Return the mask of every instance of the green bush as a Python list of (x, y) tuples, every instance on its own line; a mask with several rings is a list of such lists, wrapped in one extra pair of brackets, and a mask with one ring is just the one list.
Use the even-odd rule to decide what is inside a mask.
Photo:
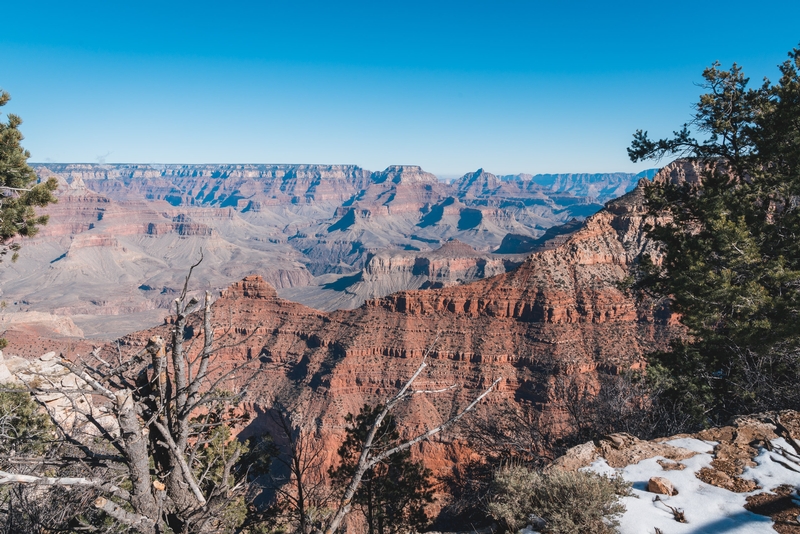
[(534, 515), (547, 521), (543, 532), (549, 534), (608, 534), (617, 532), (618, 516), (626, 510), (619, 500), (621, 496), (629, 495), (631, 485), (620, 478), (611, 478), (589, 472), (537, 471), (521, 466), (503, 467), (495, 474), (488, 511), (507, 530), (515, 532), (529, 523), (529, 516)]
[(0, 456), (5, 457), (13, 455), (31, 455), (42, 454), (53, 436), (53, 428), (49, 418), (34, 400), (26, 389), (19, 386), (4, 384), (0, 387)]

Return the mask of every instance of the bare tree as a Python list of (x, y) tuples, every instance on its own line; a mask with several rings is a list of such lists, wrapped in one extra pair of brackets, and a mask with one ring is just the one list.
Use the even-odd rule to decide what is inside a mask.
[(595, 430), (594, 423), (595, 414), (593, 402), (597, 392), (596, 384), (588, 374), (560, 372), (554, 376), (552, 387), (552, 397), (556, 400), (558, 408), (565, 415), (564, 422), (569, 424), (561, 429), (562, 439), (568, 444), (575, 444), (584, 442), (594, 437)]
[(279, 429), (281, 441), (285, 442), (286, 453), (276, 457), (276, 461), (288, 472), (288, 479), (273, 477), (281, 504), (287, 507), (292, 521), (296, 522), (298, 533), (309, 534), (315, 522), (319, 521), (319, 512), (329, 501), (329, 490), (326, 483), (324, 467), (327, 460), (327, 453), (324, 447), (324, 443), (317, 438), (315, 431), (306, 424), (293, 424), (284, 408), (276, 405), (270, 413), (273, 420)]
[[(74, 402), (73, 409), (95, 430), (93, 440), (62, 424), (58, 427), (63, 439), (73, 444), (81, 453), (75, 464), (85, 466), (85, 475), (66, 477), (0, 472), (0, 484), (26, 484), (40, 486), (80, 487), (93, 489), (98, 494), (92, 505), (129, 529), (145, 534), (175, 533), (190, 534), (221, 531), (223, 511), (244, 494), (246, 474), (236, 466), (242, 450), (239, 442), (230, 438), (229, 426), (238, 421), (231, 407), (245, 392), (234, 395), (223, 392), (221, 386), (238, 370), (256, 360), (228, 369), (214, 365), (214, 355), (222, 347), (216, 347), (211, 314), (211, 294), (206, 292), (203, 304), (188, 295), (189, 279), (199, 262), (190, 268), (180, 295), (175, 301), (175, 314), (168, 344), (161, 337), (153, 336), (144, 348), (125, 359), (119, 353), (117, 364), (109, 363), (97, 350), (91, 355), (99, 364), (64, 360), (60, 363), (82, 379), (79, 395), (103, 398), (105, 410), (114, 417), (112, 426), (98, 417), (95, 409)], [(91, 466), (99, 464), (112, 467), (99, 474)], [(191, 345), (198, 340), (199, 351)], [(198, 323), (189, 331), (187, 324)]]
[(377, 452), (373, 450), (373, 443), (384, 420), (392, 409), (401, 402), (419, 394), (433, 394), (453, 390), (454, 386), (433, 390), (417, 390), (412, 388), (413, 384), (427, 366), (427, 358), (433, 346), (432, 344), (427, 350), (419, 367), (397, 394), (385, 402), (369, 430), (353, 475), (334, 514), (325, 529), (325, 534), (334, 534), (339, 528), (342, 522), (351, 509), (353, 498), (365, 474), (369, 470), (392, 455), (408, 449), (416, 444), (429, 439), (443, 430), (453, 425), (471, 410), (498, 385), (502, 377), (497, 378), (488, 388), (479, 395), (464, 409), (441, 424), (425, 432), (390, 449)]

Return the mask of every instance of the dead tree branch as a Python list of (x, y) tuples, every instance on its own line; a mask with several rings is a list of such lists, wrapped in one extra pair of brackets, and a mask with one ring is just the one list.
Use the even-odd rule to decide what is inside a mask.
[(386, 402), (370, 428), (366, 438), (354, 473), (345, 491), (338, 508), (325, 530), (325, 534), (334, 534), (338, 529), (351, 508), (353, 498), (366, 472), (380, 462), (392, 455), (407, 449), (418, 443), (428, 439), (460, 420), (466, 413), (470, 411), (495, 388), (502, 378), (498, 378), (463, 410), (440, 425), (382, 453), (373, 456), (372, 446), (378, 431), (382, 423), (391, 410), (401, 401), (417, 393), (417, 391), (411, 389), (414, 382), (427, 366), (427, 357), (436, 341), (425, 351), (421, 364), (397, 394)]

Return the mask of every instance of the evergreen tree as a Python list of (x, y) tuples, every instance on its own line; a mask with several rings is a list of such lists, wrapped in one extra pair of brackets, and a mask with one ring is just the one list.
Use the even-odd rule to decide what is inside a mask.
[[(781, 67), (782, 78), (774, 85), (767, 80), (757, 89), (747, 88), (748, 80), (735, 63), (730, 71), (720, 70), (718, 62), (703, 72), (705, 93), (700, 97), (693, 120), (670, 139), (650, 140), (645, 132), (637, 131), (628, 152), (633, 161), (676, 155), (688, 157), (703, 168), (701, 184), (652, 184), (646, 191), (648, 208), (661, 219), (649, 229), (649, 236), (661, 244), (661, 256), (642, 258), (638, 287), (666, 300), (691, 334), (685, 339), (673, 341), (671, 351), (652, 356), (649, 374), (672, 403), (684, 411), (696, 425), (718, 422), (736, 414), (758, 410), (800, 407), (800, 153), (800, 49), (794, 49)], [(696, 140), (693, 129), (703, 137)]]
[(49, 418), (41, 412), (40, 407), (24, 387), (5, 384), (0, 389), (0, 471), (8, 468), (7, 458), (17, 455), (23, 456), (28, 455), (41, 454), (46, 451), (48, 442), (52, 440), (54, 430)]
[[(36, 174), (26, 163), (31, 154), (20, 145), (23, 137), (18, 128), (22, 121), (18, 116), (9, 113), (6, 123), (0, 122), (0, 258), (12, 251), (12, 261), (16, 259), (20, 244), (14, 241), (15, 237), (33, 237), (37, 232), (39, 226), (47, 223), (48, 216), (36, 216), (34, 207), (42, 207), (57, 200), (52, 194), (57, 187), (57, 182), (52, 178), (45, 182), (37, 184)], [(10, 101), (10, 95), (0, 89), (0, 108)]]
[[(432, 492), (430, 488), (430, 471), (410, 458), (410, 450), (404, 450), (391, 456), (368, 471), (362, 480), (353, 500), (365, 517), (369, 534), (386, 534), (420, 529), (428, 523), (423, 507), (432, 501)], [(366, 404), (356, 417), (349, 413), (346, 419), (349, 425), (346, 439), (338, 451), (342, 461), (337, 469), (329, 471), (334, 482), (343, 488), (353, 475), (367, 435), (373, 423), (383, 407), (379, 405), (373, 408)], [(375, 452), (389, 449), (400, 443), (400, 437), (394, 419), (390, 413), (384, 420), (373, 446)]]

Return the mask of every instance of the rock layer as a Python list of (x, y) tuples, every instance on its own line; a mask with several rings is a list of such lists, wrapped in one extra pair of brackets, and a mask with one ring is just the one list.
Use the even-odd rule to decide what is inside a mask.
[[(571, 194), (567, 181), (555, 188), (520, 178), (502, 180), (482, 169), (448, 185), (415, 165), (393, 166), (376, 173), (351, 165), (156, 165), (36, 164), (35, 169), (41, 178), (55, 177), (61, 184), (58, 203), (47, 208), (51, 223), (27, 243), (19, 263), (0, 270), (0, 290), (11, 312), (52, 312), (84, 316), (78, 326), (89, 335), (110, 339), (126, 333), (121, 314), (135, 314), (138, 328), (148, 327), (164, 317), (189, 268), (203, 252), (204, 260), (195, 273), (204, 288), (219, 289), (248, 274), (258, 274), (286, 295), (326, 310), (360, 305), (365, 299), (381, 297), (398, 290), (449, 285), (501, 273), (518, 261), (490, 257), (509, 233), (524, 241), (536, 241), (546, 229), (565, 221), (594, 213), (609, 196), (607, 188), (580, 195)], [(454, 237), (483, 255), (481, 259), (465, 248), (463, 257), (435, 258), (438, 249)], [(592, 184), (615, 183), (613, 190), (633, 185), (633, 175), (602, 175)], [(402, 264), (412, 260), (408, 252), (417, 252), (409, 269)]]
[[(452, 395), (415, 395), (398, 415), (407, 436), (422, 431), (442, 421), (499, 377), (503, 380), (486, 401), (489, 406), (509, 403), (542, 408), (545, 424), (559, 424), (560, 413), (551, 405), (555, 394), (555, 375), (582, 374), (588, 376), (641, 366), (643, 353), (662, 347), (681, 330), (671, 322), (669, 312), (640, 307), (617, 287), (638, 254), (651, 247), (644, 235), (645, 216), (641, 190), (636, 190), (591, 218), (560, 247), (535, 253), (514, 271), (461, 286), (403, 292), (371, 301), (356, 310), (325, 313), (281, 299), (260, 277), (249, 277), (227, 289), (213, 305), (216, 325), (232, 325), (232, 331), (221, 326), (217, 334), (225, 333), (227, 342), (242, 342), (219, 353), (228, 366), (247, 361), (262, 366), (248, 389), (250, 405), (256, 415), (266, 413), (277, 400), (294, 408), (319, 429), (319, 438), (333, 450), (342, 438), (345, 415), (358, 412), (363, 404), (386, 401), (419, 366), (424, 353), (429, 350), (429, 365), (419, 379), (419, 389), (456, 385)], [(455, 434), (421, 446), (416, 452), (441, 474), (447, 471), (463, 449)], [(125, 345), (140, 346), (155, 333), (166, 334), (164, 330), (148, 331), (123, 339)], [(269, 417), (256, 417), (247, 433), (267, 427)]]

